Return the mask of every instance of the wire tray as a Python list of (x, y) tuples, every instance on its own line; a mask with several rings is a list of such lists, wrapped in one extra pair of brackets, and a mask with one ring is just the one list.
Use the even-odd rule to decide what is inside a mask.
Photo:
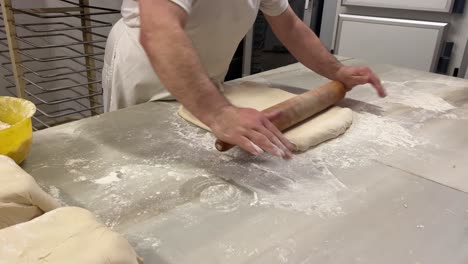
[[(81, 0), (77, 3), (69, 0), (54, 0), (63, 7), (19, 9), (7, 4), (4, 6), (11, 11), (12, 17), (5, 17), (9, 12), (0, 16), (1, 21), (0, 26), (0, 74), (6, 84), (6, 91), (13, 96), (24, 97), (37, 105), (37, 112), (33, 118), (33, 128), (38, 130), (102, 113), (102, 93), (101, 76), (105, 46), (108, 31), (114, 21), (118, 19), (119, 10), (89, 5), (87, 0)], [(4, 21), (10, 26), (14, 27), (15, 35), (9, 36)], [(13, 49), (18, 57), (13, 60), (11, 55), (12, 49), (11, 42), (17, 47)], [(108, 15), (114, 15), (111, 22)]]

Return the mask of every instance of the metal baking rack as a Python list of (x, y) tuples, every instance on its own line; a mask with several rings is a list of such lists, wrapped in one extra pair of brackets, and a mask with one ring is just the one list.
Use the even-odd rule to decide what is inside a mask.
[(0, 0), (2, 8), (0, 31), (0, 73), (7, 84), (6, 89), (11, 95), (28, 99), (35, 103), (37, 107), (37, 112), (33, 119), (33, 128), (37, 130), (98, 114), (103, 111), (102, 102), (101, 71), (107, 34), (102, 32), (107, 32), (112, 25), (110, 21), (102, 20), (103, 16), (112, 15), (117, 19), (120, 11), (112, 9), (90, 5), (88, 0), (80, 0), (75, 2), (67, 0), (55, 0), (57, 7), (20, 9), (12, 5), (12, 0)]

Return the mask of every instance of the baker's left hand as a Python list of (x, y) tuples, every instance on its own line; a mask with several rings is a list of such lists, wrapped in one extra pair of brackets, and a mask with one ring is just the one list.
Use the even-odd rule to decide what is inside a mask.
[(361, 66), (342, 66), (336, 73), (335, 80), (342, 82), (349, 91), (354, 87), (358, 85), (368, 84), (368, 83), (372, 85), (375, 89), (380, 97), (385, 97), (386, 95), (385, 89), (383, 87), (380, 80), (377, 76), (369, 67)]

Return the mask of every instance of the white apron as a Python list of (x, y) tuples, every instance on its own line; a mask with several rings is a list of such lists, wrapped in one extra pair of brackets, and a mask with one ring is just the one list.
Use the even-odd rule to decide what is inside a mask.
[(154, 72), (142, 46), (139, 44), (139, 28), (133, 28), (126, 26), (121, 18), (114, 26), (109, 35), (106, 46), (102, 76), (104, 111), (107, 112), (146, 102), (153, 100), (168, 100), (173, 99), (169, 92), (163, 86)]
[[(230, 62), (239, 43), (253, 24), (259, 9), (265, 13), (273, 16), (281, 14), (288, 6), (288, 0), (169, 0), (185, 9), (189, 16), (185, 29), (200, 59), (201, 64), (206, 70), (213, 83), (219, 87), (228, 70)], [(168, 91), (164, 88), (152, 67), (139, 40), (139, 15), (138, 2), (131, 0), (123, 0), (122, 13), (124, 18), (118, 21), (111, 31), (106, 46), (103, 71), (104, 107), (105, 111), (111, 111), (154, 100), (173, 99)]]

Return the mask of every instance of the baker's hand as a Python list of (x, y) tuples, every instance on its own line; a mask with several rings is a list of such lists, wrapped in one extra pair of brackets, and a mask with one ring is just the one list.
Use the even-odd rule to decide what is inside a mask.
[(210, 127), (215, 136), (222, 141), (238, 146), (254, 155), (258, 155), (266, 152), (284, 159), (291, 159), (292, 153), (294, 146), (271, 122), (281, 114), (277, 113), (267, 115), (254, 109), (246, 108), (239, 108), (230, 105), (222, 108), (211, 123)]
[(354, 87), (358, 85), (361, 85), (369, 83), (374, 87), (380, 97), (385, 97), (386, 95), (385, 89), (383, 87), (380, 80), (374, 72), (370, 68), (366, 67), (358, 67), (342, 66), (336, 73), (336, 81), (339, 81), (343, 83), (349, 91)]

